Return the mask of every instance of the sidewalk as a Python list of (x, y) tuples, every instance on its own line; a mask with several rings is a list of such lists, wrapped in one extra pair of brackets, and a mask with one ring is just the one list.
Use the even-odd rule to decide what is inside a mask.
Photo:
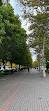
[(18, 72), (16, 72), (16, 73), (9, 76), (6, 76), (2, 78), (0, 78), (0, 111), (49, 111), (49, 75), (46, 76), (48, 77), (43, 77), (41, 73), (40, 73), (35, 69), (30, 69), (30, 70), (29, 74), (27, 70), (26, 70)]

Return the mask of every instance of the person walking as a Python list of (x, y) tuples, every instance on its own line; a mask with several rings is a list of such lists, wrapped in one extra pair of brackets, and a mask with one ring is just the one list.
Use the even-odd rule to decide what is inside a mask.
[(28, 73), (29, 71), (29, 66), (28, 68)]

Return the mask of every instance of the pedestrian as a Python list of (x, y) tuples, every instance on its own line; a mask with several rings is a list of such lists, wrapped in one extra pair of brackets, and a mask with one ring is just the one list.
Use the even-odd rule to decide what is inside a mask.
[(29, 66), (28, 68), (28, 73), (29, 71)]

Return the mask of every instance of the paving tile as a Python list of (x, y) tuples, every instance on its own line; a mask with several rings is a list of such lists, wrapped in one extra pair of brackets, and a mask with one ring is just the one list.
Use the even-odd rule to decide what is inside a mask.
[[(0, 78), (1, 83), (0, 86), (0, 92), (3, 92), (1, 93), (3, 94), (0, 93), (1, 97), (0, 95), (0, 111), (49, 111), (49, 75), (46, 76), (48, 77), (42, 77), (42, 73), (39, 73), (38, 70), (34, 69), (30, 69), (30, 71), (28, 74), (27, 70), (22, 71), (18, 72), (13, 75), (13, 74), (7, 77), (5, 81), (4, 80), (4, 77), (2, 81)], [(11, 80), (11, 82), (9, 78), (13, 78)], [(6, 90), (4, 89), (6, 86)], [(4, 82), (4, 83), (3, 85), (3, 80)], [(2, 96), (2, 100), (1, 98)]]

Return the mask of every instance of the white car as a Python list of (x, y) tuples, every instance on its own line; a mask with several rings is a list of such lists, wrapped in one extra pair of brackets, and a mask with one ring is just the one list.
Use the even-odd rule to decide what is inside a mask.
[(7, 66), (5, 66), (5, 70), (9, 70), (11, 69)]
[(1, 65), (0, 71), (4, 71), (4, 69)]
[(16, 68), (14, 67), (11, 68), (13, 69), (11, 70), (16, 71)]
[(15, 70), (17, 68), (13, 67), (11, 68)]

